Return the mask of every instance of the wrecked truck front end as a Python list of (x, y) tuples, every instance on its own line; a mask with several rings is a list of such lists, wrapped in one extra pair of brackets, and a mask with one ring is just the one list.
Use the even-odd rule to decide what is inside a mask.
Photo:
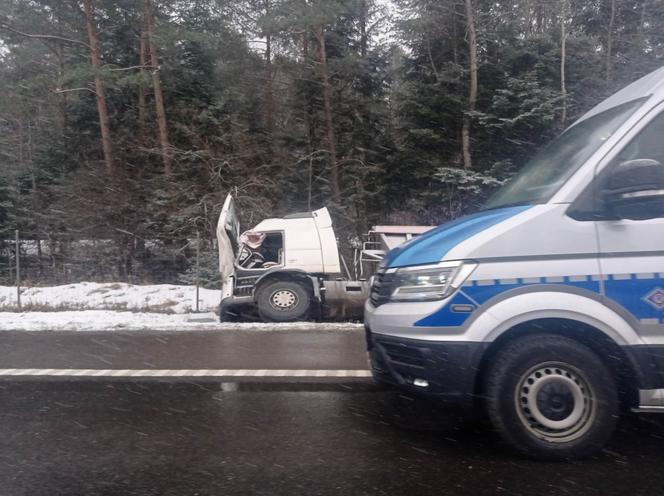
[[(316, 211), (295, 214), (263, 220), (252, 229), (241, 234), (235, 203), (229, 194), (224, 204), (217, 227), (217, 235), (219, 247), (219, 266), (222, 279), (222, 297), (220, 307), (220, 316), (223, 321), (258, 314), (261, 320), (283, 322), (328, 316), (339, 317), (347, 314), (347, 307), (354, 305), (360, 310), (368, 290), (366, 283), (342, 281), (339, 253), (330, 215), (325, 207)], [(326, 299), (331, 302), (333, 311), (327, 312)]]

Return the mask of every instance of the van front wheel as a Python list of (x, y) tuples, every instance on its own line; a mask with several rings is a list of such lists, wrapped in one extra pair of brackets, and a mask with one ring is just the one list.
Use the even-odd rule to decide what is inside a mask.
[(311, 305), (311, 298), (309, 292), (299, 283), (292, 281), (275, 281), (260, 288), (257, 294), (257, 302), (259, 314), (262, 320), (270, 322), (288, 322), (306, 319), (308, 317)]
[(598, 356), (586, 346), (569, 338), (555, 335), (534, 335), (514, 341), (498, 352), (487, 372), (486, 387), (486, 399), (489, 417), (498, 434), (517, 452), (533, 458), (557, 460), (587, 456), (600, 449), (613, 433), (618, 415), (618, 400), (614, 377)]

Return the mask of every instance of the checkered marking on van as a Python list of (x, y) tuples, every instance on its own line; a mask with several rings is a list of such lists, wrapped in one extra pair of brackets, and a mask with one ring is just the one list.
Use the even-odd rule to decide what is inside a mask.
[(664, 309), (664, 290), (659, 287), (654, 289), (644, 297), (645, 301), (658, 310)]
[[(601, 274), (585, 275), (557, 276), (512, 278), (471, 280), (464, 282), (463, 287), (516, 285), (545, 284), (562, 284), (579, 282), (604, 281), (614, 280), (619, 281), (635, 279), (638, 280), (647, 280), (651, 279), (664, 278), (664, 274), (660, 273), (627, 273), (623, 274), (619, 274), (599, 275)], [(662, 297), (664, 297), (664, 290), (658, 288), (662, 293)], [(662, 307), (655, 307), (659, 309), (664, 308), (664, 302), (662, 302)], [(656, 298), (660, 298), (659, 294)]]

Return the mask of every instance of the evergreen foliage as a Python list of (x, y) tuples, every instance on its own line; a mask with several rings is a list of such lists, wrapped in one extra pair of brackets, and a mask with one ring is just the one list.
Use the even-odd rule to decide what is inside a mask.
[[(152, 41), (158, 50), (159, 68), (141, 62), (141, 41), (145, 33), (145, 0), (93, 1), (101, 67), (92, 67), (84, 7), (76, 0), (0, 0), (0, 207), (0, 263), (10, 263), (7, 241), (15, 229), (44, 248), (44, 259), (25, 268), (33, 279), (120, 278), (146, 281), (192, 279), (190, 243), (198, 231), (206, 242), (213, 242), (216, 219), (227, 192), (235, 192), (246, 228), (264, 218), (329, 205), (341, 241), (356, 239), (373, 224), (390, 222), (436, 224), (478, 208), (491, 192), (521, 168), (535, 151), (608, 94), (661, 65), (663, 56), (664, 8), (660, 1), (621, 0), (611, 17), (611, 0), (520, 0), (516, 1), (472, 0), (478, 59), (478, 94), (474, 111), (469, 112), (469, 41), (464, 0), (165, 0), (153, 2), (156, 26)], [(105, 169), (94, 78), (104, 83), (115, 167)], [(163, 88), (172, 170), (165, 174), (153, 88), (155, 70)], [(83, 270), (68, 262), (77, 250), (88, 255), (96, 248), (102, 268)], [(472, 169), (463, 169), (462, 130), (463, 118), (471, 120)], [(338, 167), (340, 196), (336, 199), (330, 173), (332, 159)], [(214, 285), (213, 259), (206, 255), (206, 281)], [(562, 32), (565, 36), (565, 86), (561, 80)], [(326, 61), (320, 59), (321, 33)], [(322, 91), (327, 77), (331, 92)]]

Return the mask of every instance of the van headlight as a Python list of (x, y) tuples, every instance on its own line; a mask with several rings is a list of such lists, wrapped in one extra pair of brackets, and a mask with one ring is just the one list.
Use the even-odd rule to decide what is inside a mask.
[(402, 301), (433, 301), (445, 299), (457, 289), (474, 269), (477, 264), (465, 264), (461, 262), (445, 262), (441, 264), (409, 267), (397, 269), (391, 285), (392, 289), (390, 300), (395, 302)]

